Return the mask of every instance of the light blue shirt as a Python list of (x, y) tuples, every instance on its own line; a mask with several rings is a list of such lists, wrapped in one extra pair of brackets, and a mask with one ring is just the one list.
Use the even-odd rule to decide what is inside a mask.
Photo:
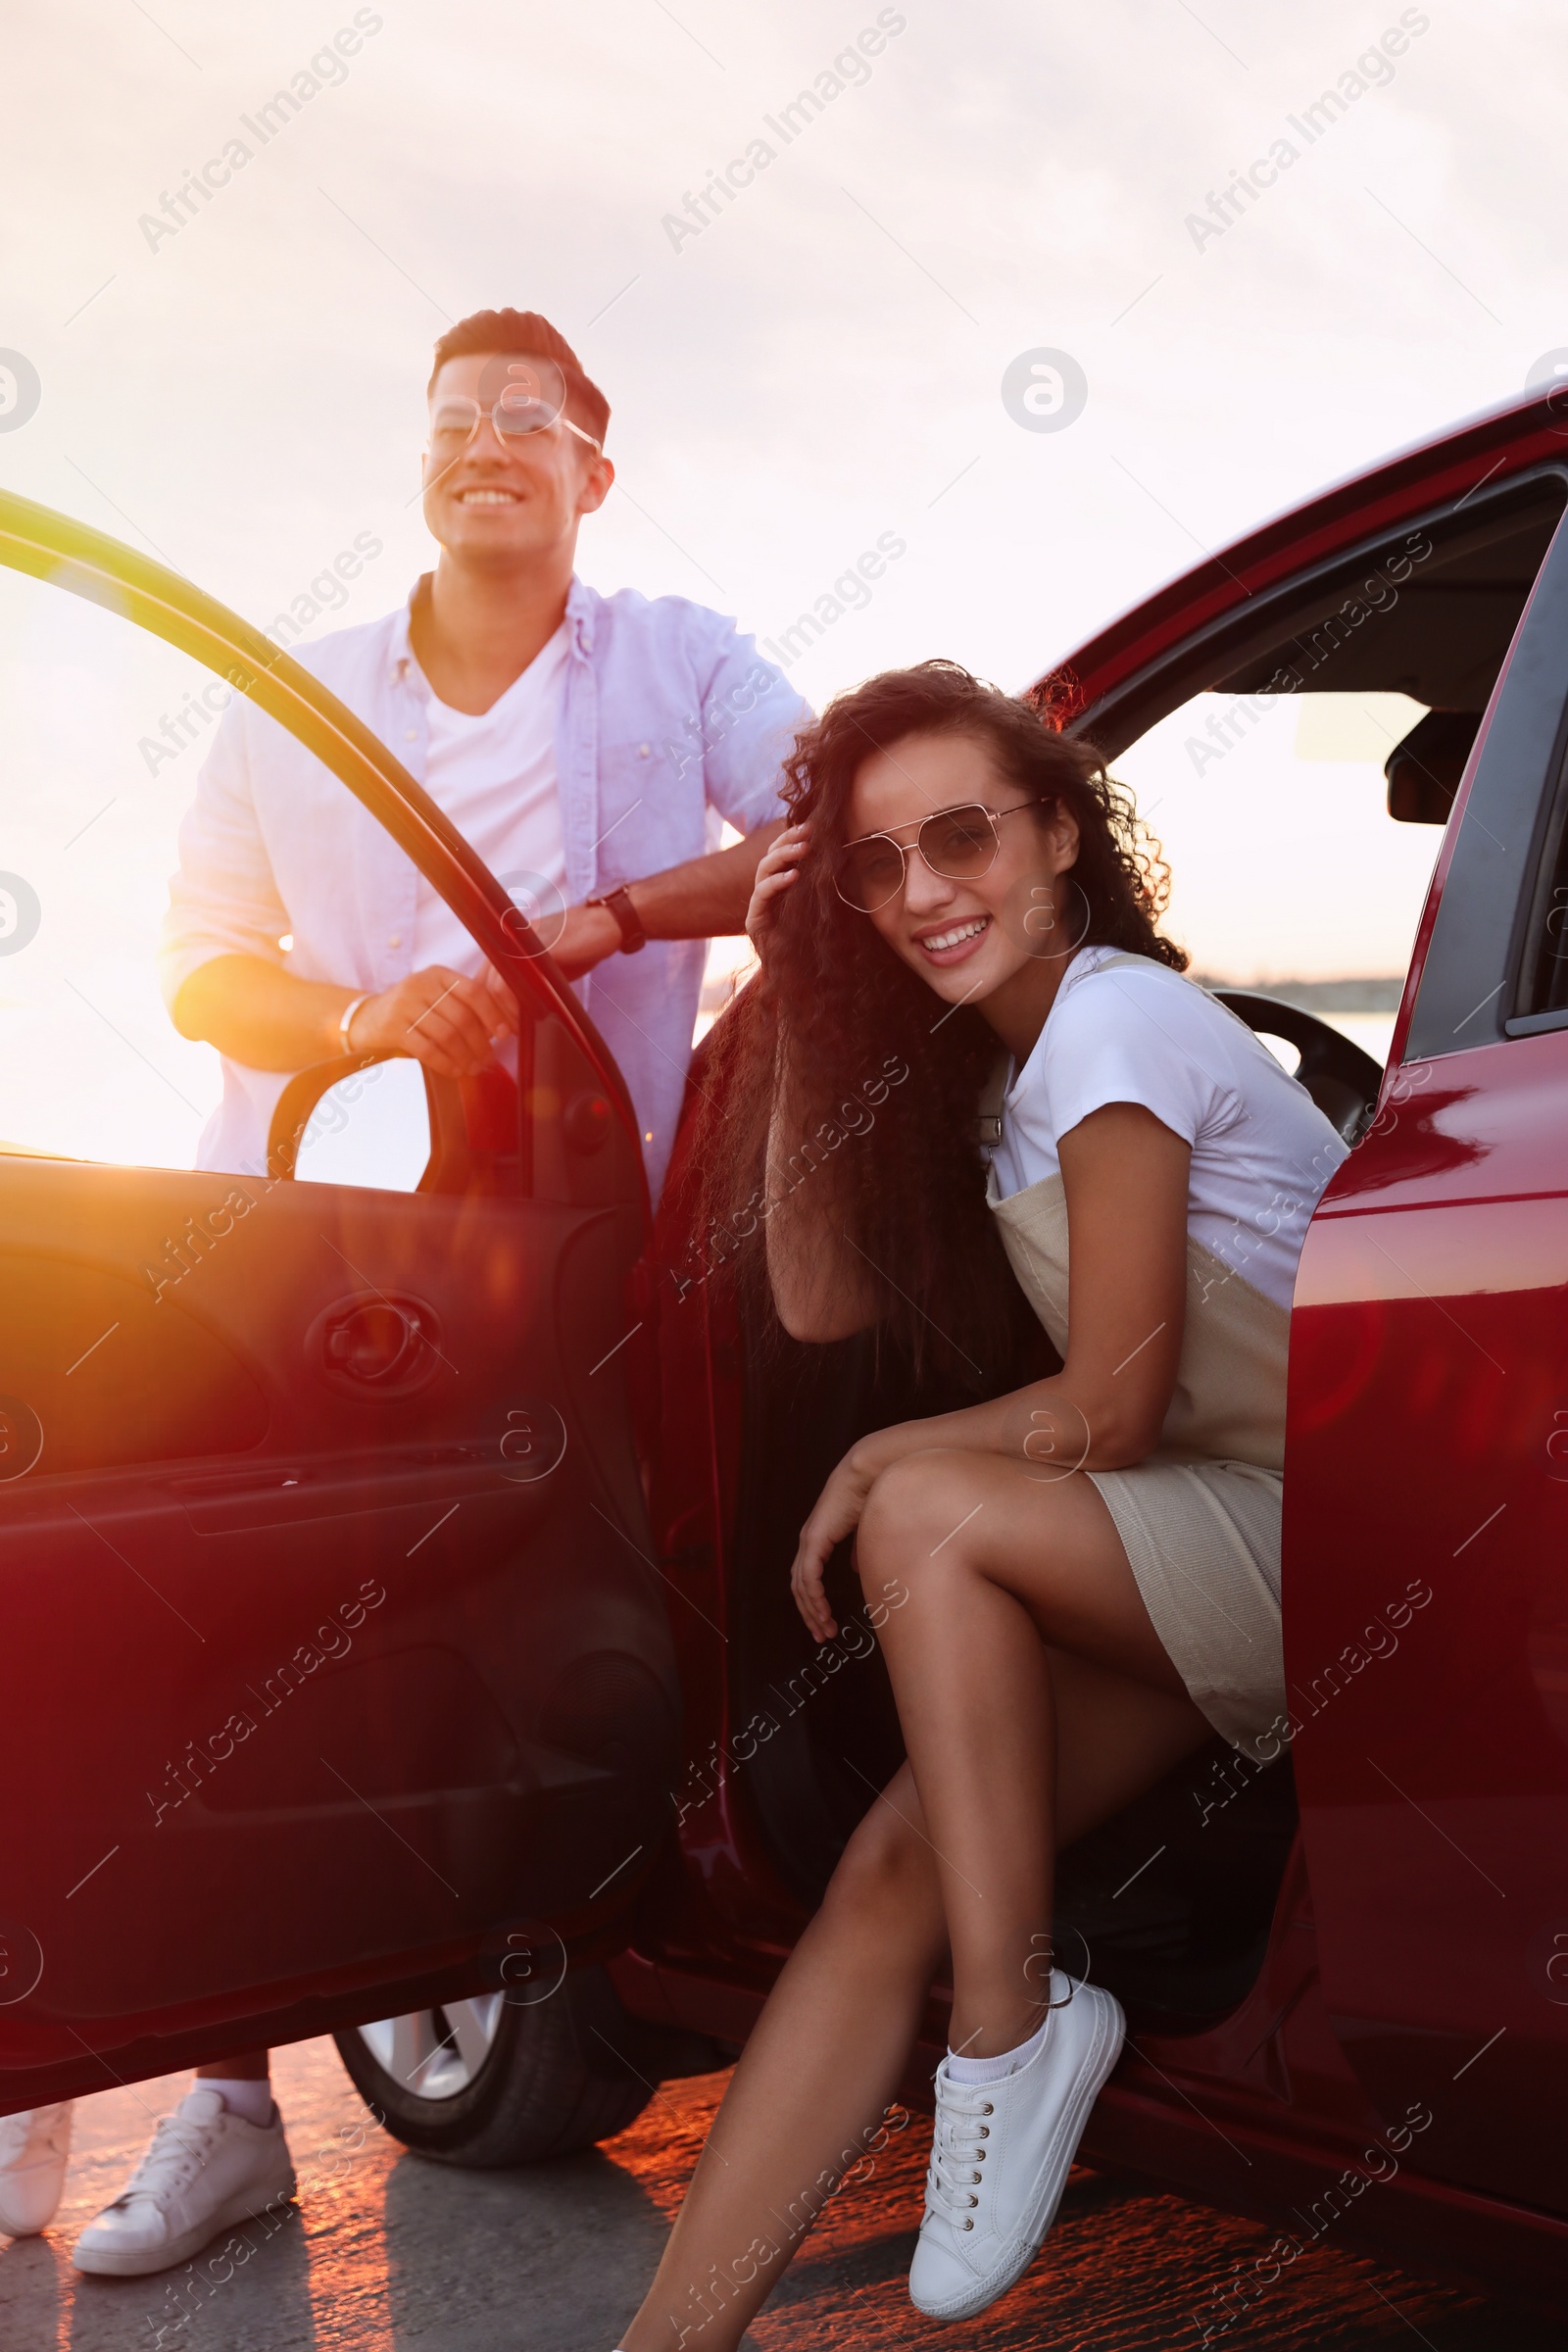
[[(780, 815), (779, 767), (809, 709), (731, 619), (673, 596), (651, 600), (629, 589), (605, 598), (574, 578), (566, 605), (568, 658), (556, 742), (568, 903), (699, 857), (716, 846), (722, 819), (745, 834)], [(242, 697), (226, 713), (198, 777), (195, 801), (183, 820), (160, 964), (167, 1003), (200, 964), (228, 953), (258, 956), (306, 978), (378, 993), (412, 971), (418, 875), (414, 864), (342, 783), (277, 722)], [(678, 1123), (704, 968), (705, 941), (652, 942), (636, 956), (614, 955), (575, 986), (621, 1069), (638, 1115), (651, 1190), (657, 1200)], [(424, 782), (430, 689), (412, 653), (408, 609), (303, 646), (295, 657), (366, 722), (416, 779)], [(245, 1173), (263, 1166), (270, 1118), (290, 1073), (261, 1072), (223, 1057), (223, 1100), (202, 1136), (198, 1165)]]

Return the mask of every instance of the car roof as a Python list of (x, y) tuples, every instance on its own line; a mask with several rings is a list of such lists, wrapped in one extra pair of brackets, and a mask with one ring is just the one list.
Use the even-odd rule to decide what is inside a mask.
[(1438, 504), (1460, 499), (1489, 482), (1502, 483), (1526, 469), (1553, 461), (1568, 470), (1568, 380), (1526, 388), (1340, 478), (1274, 515), (1149, 593), (1040, 676), (1031, 691), (1065, 725), (1140, 667), (1198, 627), (1243, 606), (1250, 596), (1302, 566), (1348, 551), (1379, 529), (1392, 529)]

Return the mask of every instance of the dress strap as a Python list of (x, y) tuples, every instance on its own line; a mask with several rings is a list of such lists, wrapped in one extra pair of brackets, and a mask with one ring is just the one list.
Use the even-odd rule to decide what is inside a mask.
[(995, 1064), (981, 1092), (976, 1126), (976, 1140), (983, 1152), (995, 1152), (1002, 1140), (1002, 1111), (1013, 1068), (1012, 1055), (1004, 1053)]

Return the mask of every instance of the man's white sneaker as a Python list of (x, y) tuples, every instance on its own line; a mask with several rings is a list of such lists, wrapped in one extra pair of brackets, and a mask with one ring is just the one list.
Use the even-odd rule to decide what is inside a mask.
[(975, 2317), (1008, 2289), (1028, 2268), (1051, 2227), (1094, 2100), (1117, 2060), (1125, 2034), (1125, 2017), (1112, 1995), (1055, 1971), (1051, 1984), (1052, 2009), (1040, 2049), (1016, 2071), (993, 2082), (954, 2082), (945, 2058), (935, 2074), (936, 2113), (924, 2216), (909, 2278), (910, 2300), (929, 2317), (949, 2321)]
[(159, 2121), (152, 2142), (127, 2186), (81, 2233), (72, 2255), (76, 2269), (99, 2276), (138, 2276), (185, 2262), (216, 2234), (292, 2197), (297, 2186), (280, 2116), (274, 2106), (271, 2123), (260, 2128), (227, 2110), (220, 2092), (199, 2086), (190, 2091), (173, 2114)]
[(56, 2213), (64, 2187), (72, 2136), (73, 2103), (69, 2101), (0, 2118), (0, 2232), (16, 2237), (37, 2233), (46, 2228)]

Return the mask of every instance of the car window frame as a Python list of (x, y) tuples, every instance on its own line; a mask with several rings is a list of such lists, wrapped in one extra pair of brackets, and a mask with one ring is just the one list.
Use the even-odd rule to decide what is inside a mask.
[[(1341, 598), (1369, 564), (1410, 536), (1441, 529), (1478, 495), (1475, 489), (1389, 519), (1346, 549), (1321, 557), (1247, 597), (1114, 683), (1065, 722), (1065, 733), (1088, 736), (1109, 760), (1117, 758), (1199, 691), (1222, 690), (1225, 677), (1270, 647), (1284, 648), (1296, 631), (1280, 635), (1282, 612), (1296, 616), (1298, 629), (1312, 626), (1311, 611), (1319, 598)], [(1524, 504), (1530, 491), (1552, 479), (1561, 485), (1565, 501), (1562, 519), (1568, 519), (1568, 463), (1533, 463), (1497, 485), (1476, 510), (1474, 540), (1483, 544), (1489, 533), (1483, 518), (1508, 503)], [(1040, 682), (1048, 689), (1073, 669), (1071, 662)], [(1465, 533), (1454, 552), (1461, 552), (1471, 535)]]
[(1487, 707), (1451, 813), (1417, 944), (1398, 1056), (1401, 1063), (1428, 1061), (1565, 1024), (1568, 1012), (1518, 1018), (1515, 1008), (1558, 797), (1555, 788), (1568, 749), (1568, 664), (1561, 652), (1568, 639), (1568, 517), (1566, 512), (1544, 559)]
[(1553, 898), (1568, 859), (1568, 702), (1565, 698), (1537, 827), (1536, 860), (1528, 894), (1521, 906), (1505, 1000), (1511, 1008), (1502, 1025), (1508, 1038), (1530, 1037), (1568, 1027), (1568, 1004), (1535, 1011), (1524, 1008), (1530, 972), (1540, 957)]

